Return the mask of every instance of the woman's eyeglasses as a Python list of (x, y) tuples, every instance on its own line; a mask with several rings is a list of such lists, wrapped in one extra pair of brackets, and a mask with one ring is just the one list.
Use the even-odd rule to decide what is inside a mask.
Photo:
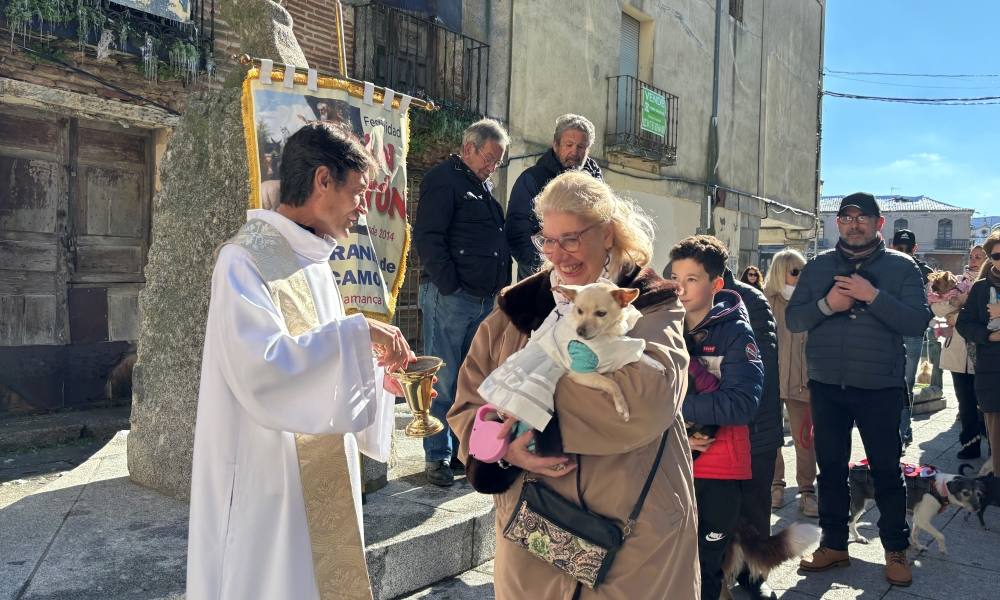
[(580, 249), (580, 238), (584, 233), (600, 224), (599, 222), (591, 225), (582, 230), (565, 234), (557, 238), (549, 238), (540, 233), (532, 236), (531, 239), (533, 244), (539, 251), (544, 253), (551, 252), (556, 244), (565, 251), (570, 253), (575, 252)]
[(797, 268), (794, 268), (790, 270), (790, 275), (794, 277), (798, 277), (801, 273), (801, 269)]

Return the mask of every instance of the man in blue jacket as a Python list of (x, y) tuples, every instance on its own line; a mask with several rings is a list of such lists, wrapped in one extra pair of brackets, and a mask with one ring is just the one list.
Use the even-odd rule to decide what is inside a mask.
[(534, 200), (549, 181), (567, 170), (582, 170), (602, 181), (601, 167), (588, 155), (595, 138), (595, 130), (592, 122), (580, 115), (565, 114), (557, 118), (552, 147), (541, 156), (535, 165), (523, 171), (514, 183), (508, 205), (506, 233), (511, 252), (518, 265), (518, 280), (522, 279), (536, 272), (542, 263), (540, 255), (530, 238), (541, 230), (541, 226), (534, 212)]
[[(422, 329), (425, 354), (441, 357), (446, 365), (438, 372), (437, 395), (430, 412), (443, 422), (454, 400), (458, 373), (478, 326), (493, 309), (496, 294), (511, 281), (511, 261), (504, 231), (504, 216), (502, 207), (492, 194), (493, 187), (489, 179), (500, 163), (509, 144), (508, 134), (499, 123), (491, 119), (483, 119), (471, 125), (464, 131), (461, 155), (453, 155), (427, 172), (421, 182), (418, 208), (413, 224), (413, 242), (422, 269), (418, 301), (423, 316)], [(425, 472), (430, 483), (441, 486), (453, 485), (453, 458), (456, 445), (446, 424), (443, 432), (424, 439)]]
[(847, 548), (850, 498), (848, 480), (852, 428), (856, 423), (867, 454), (880, 514), (878, 523), (881, 540), (886, 552), (886, 579), (894, 585), (909, 586), (913, 579), (905, 553), (910, 532), (906, 519), (906, 493), (899, 463), (902, 447), (898, 431), (902, 406), (907, 397), (904, 387), (905, 351), (902, 338), (921, 335), (931, 317), (920, 271), (910, 256), (887, 248), (880, 232), (885, 221), (873, 196), (862, 192), (843, 197), (837, 218), (840, 240), (835, 249), (820, 254), (805, 266), (786, 311), (787, 327), (794, 332), (809, 331), (806, 349), (818, 474), (819, 523), (823, 532), (820, 548), (799, 564), (802, 571), (821, 571), (850, 564)]

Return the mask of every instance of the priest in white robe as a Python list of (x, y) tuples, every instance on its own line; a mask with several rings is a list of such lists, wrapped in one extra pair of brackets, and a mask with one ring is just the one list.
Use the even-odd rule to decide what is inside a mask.
[(364, 557), (359, 451), (387, 461), (393, 424), (393, 394), (384, 390), (383, 368), (396, 370), (414, 358), (399, 329), (358, 315), (346, 316), (328, 261), (339, 239), (345, 240), (349, 229), (365, 212), (363, 197), (373, 160), (359, 143), (327, 124), (306, 125), (287, 140), (283, 155), (281, 201), (277, 211), (250, 210), (247, 224), (220, 249), (213, 274), (201, 379), (194, 446), (188, 550), (187, 600), (222, 599), (367, 599), (372, 597)]

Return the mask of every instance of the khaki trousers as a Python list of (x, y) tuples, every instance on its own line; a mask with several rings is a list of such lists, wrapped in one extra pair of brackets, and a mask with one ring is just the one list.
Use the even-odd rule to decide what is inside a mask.
[[(812, 420), (810, 403), (806, 401), (783, 399), (788, 411), (791, 430), (796, 453), (796, 480), (800, 494), (814, 494), (817, 471), (816, 457), (812, 437)], [(785, 469), (782, 454), (779, 450), (776, 460), (774, 476), (771, 487), (785, 487), (786, 483), (784, 479)]]
[(1000, 477), (1000, 412), (989, 412), (983, 414), (986, 425), (991, 451), (991, 458), (993, 466), (993, 473)]

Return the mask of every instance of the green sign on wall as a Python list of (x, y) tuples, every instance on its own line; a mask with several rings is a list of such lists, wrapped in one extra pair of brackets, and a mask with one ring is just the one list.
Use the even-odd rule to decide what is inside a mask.
[(641, 112), (641, 129), (659, 136), (664, 136), (666, 132), (667, 114), (667, 101), (663, 94), (645, 87), (642, 90), (643, 94)]

